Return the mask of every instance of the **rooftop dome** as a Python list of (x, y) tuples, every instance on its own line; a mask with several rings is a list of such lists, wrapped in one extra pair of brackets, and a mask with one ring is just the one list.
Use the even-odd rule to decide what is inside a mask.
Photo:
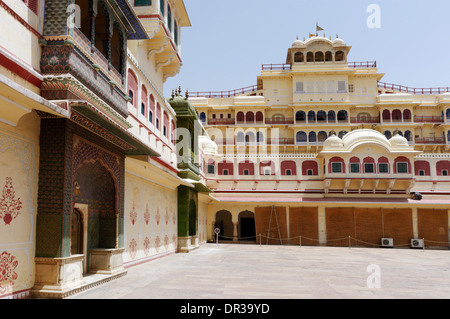
[(402, 136), (398, 134), (396, 134), (396, 135), (389, 140), (389, 141), (393, 147), (408, 147), (409, 145), (408, 140)]
[(343, 146), (343, 142), (342, 139), (341, 139), (335, 135), (331, 135), (324, 143), (324, 147), (329, 148), (334, 148), (338, 147), (338, 148)]
[(345, 43), (342, 39), (338, 38), (337, 38), (333, 41), (333, 45), (345, 45)]
[(304, 42), (300, 40), (297, 39), (297, 40), (292, 43), (292, 47), (299, 47), (304, 46)]

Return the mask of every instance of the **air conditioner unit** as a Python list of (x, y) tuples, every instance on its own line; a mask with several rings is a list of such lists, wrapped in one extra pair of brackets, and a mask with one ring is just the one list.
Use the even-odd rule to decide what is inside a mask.
[(392, 248), (394, 247), (393, 240), (392, 238), (382, 238), (381, 241), (381, 246), (385, 248)]
[(424, 240), (422, 239), (411, 239), (411, 248), (424, 248)]

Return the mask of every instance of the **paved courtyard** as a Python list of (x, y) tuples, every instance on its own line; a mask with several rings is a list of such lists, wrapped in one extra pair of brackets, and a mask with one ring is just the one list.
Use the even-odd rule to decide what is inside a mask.
[(208, 244), (189, 254), (176, 254), (130, 268), (126, 276), (73, 296), (67, 299), (257, 299), (339, 299), (368, 298), (393, 299), (427, 298), (446, 299), (450, 298), (450, 251), (446, 250), (379, 249), (314, 247), (291, 247), (222, 244)]

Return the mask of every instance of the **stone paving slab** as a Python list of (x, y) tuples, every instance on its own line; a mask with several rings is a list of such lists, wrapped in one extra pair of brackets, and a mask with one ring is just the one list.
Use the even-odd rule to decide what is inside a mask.
[[(129, 268), (126, 276), (66, 299), (446, 299), (450, 298), (450, 250), (381, 249), (318, 247), (241, 245), (227, 244), (207, 244), (190, 254), (177, 254)], [(374, 265), (376, 272), (368, 271), (369, 265)], [(369, 284), (375, 284), (375, 288), (367, 285), (370, 276)]]

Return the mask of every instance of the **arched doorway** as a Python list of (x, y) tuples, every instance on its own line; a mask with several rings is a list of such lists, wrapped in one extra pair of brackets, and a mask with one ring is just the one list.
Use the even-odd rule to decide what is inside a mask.
[[(88, 273), (90, 268), (90, 251), (96, 249), (116, 249), (118, 240), (117, 187), (112, 174), (104, 165), (102, 161), (98, 160), (91, 160), (83, 163), (76, 171), (74, 175), (75, 186), (74, 203), (77, 213), (73, 212), (71, 218), (75, 224), (80, 220), (80, 224), (73, 229), (74, 236), (77, 236), (77, 228), (80, 227), (83, 238), (81, 241), (82, 252), (85, 256), (86, 269)], [(86, 206), (86, 212), (77, 208), (81, 206)], [(74, 252), (78, 245), (73, 245)], [(85, 232), (88, 235), (84, 236)]]
[(233, 234), (234, 228), (232, 220), (232, 216), (231, 212), (224, 210), (222, 210), (216, 213), (215, 224), (215, 228), (217, 228), (220, 230), (219, 237), (220, 240), (232, 240), (233, 238)]
[(255, 217), (253, 212), (248, 211), (244, 211), (239, 214), (238, 221), (239, 225), (238, 229), (239, 233), (239, 239), (242, 241), (256, 241), (256, 232)]

